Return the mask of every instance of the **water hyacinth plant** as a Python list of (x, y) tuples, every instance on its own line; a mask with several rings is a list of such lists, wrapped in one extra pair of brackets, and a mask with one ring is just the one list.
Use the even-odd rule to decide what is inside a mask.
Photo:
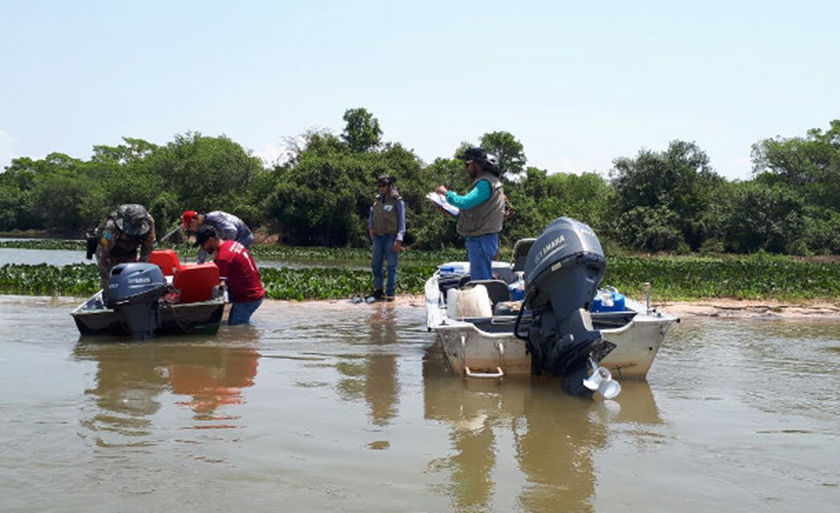
[[(785, 256), (776, 256), (761, 253), (747, 257), (649, 256), (624, 256), (608, 257), (604, 284), (616, 287), (627, 296), (640, 299), (644, 297), (644, 283), (651, 283), (656, 300), (690, 300), (713, 298), (794, 300), (823, 300), (834, 302), (840, 295), (840, 264), (808, 261)], [(303, 248), (279, 246), (256, 246), (253, 251), (258, 262), (270, 260), (296, 262), (295, 269), (261, 267), (261, 273), (269, 298), (290, 300), (339, 299), (366, 294), (372, 287), (371, 272), (365, 268), (370, 258), (368, 250), (344, 248)], [(64, 266), (8, 264), (0, 268), (0, 293), (15, 294), (87, 296), (98, 290), (99, 283), (96, 266), (92, 264), (77, 264)], [(401, 253), (397, 294), (423, 294), (423, 285), (438, 264), (466, 259), (463, 250), (448, 250), (439, 252), (406, 251)], [(84, 250), (80, 241), (6, 241), (1, 245), (8, 247), (24, 243), (31, 249), (72, 249)], [(180, 245), (175, 248), (184, 260), (195, 258), (195, 247)], [(331, 263), (355, 264), (354, 270), (337, 267), (323, 268), (316, 264)], [(509, 259), (510, 249), (501, 252), (499, 260)], [(53, 248), (52, 243), (62, 243)]]

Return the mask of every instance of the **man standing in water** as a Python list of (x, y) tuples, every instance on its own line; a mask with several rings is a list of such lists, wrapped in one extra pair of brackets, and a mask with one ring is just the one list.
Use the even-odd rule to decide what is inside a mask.
[[(396, 187), (394, 178), (386, 174), (380, 176), (377, 181), (379, 193), (370, 209), (368, 226), (369, 234), (373, 245), (372, 268), (374, 283), (374, 291), (370, 297), (376, 301), (386, 300), (394, 301), (398, 262), (398, 253), (401, 248), (406, 229), (405, 220), (405, 204)], [(384, 277), (383, 272), (383, 260), (387, 261), (387, 288), (383, 294)]]
[[(206, 214), (194, 211), (185, 211), (182, 216), (183, 228), (188, 233), (196, 233), (201, 226), (213, 226), (221, 240), (234, 240), (249, 249), (253, 241), (253, 234), (250, 228), (237, 216), (221, 211), (214, 211)], [(207, 253), (202, 250), (200, 250), (197, 256), (198, 263), (203, 263), (207, 257)]]
[(208, 254), (215, 254), (214, 263), (219, 267), (220, 275), (227, 285), (232, 304), (228, 320), (229, 325), (248, 324), (252, 315), (259, 307), (263, 301), (265, 292), (256, 263), (246, 247), (234, 240), (222, 240), (212, 225), (202, 225), (197, 232), (195, 246), (199, 247)]
[(457, 233), (465, 236), (469, 263), (470, 263), (470, 280), (485, 280), (492, 279), (492, 262), (499, 250), (499, 237), (505, 216), (505, 198), (499, 170), (493, 159), (481, 148), (470, 148), (457, 158), (464, 161), (465, 170), (473, 180), (466, 195), (461, 196), (440, 184), (434, 191), (444, 196), (450, 204), (460, 209), (456, 226)]

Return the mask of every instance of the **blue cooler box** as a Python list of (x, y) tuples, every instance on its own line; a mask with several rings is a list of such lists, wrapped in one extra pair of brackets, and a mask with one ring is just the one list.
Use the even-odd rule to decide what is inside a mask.
[(525, 295), (524, 286), (524, 279), (520, 276), (518, 280), (508, 286), (512, 302), (513, 301), (520, 301), (524, 300)]
[(599, 290), (595, 297), (594, 297), (590, 311), (593, 312), (606, 312), (625, 311), (625, 297), (615, 289), (610, 290)]

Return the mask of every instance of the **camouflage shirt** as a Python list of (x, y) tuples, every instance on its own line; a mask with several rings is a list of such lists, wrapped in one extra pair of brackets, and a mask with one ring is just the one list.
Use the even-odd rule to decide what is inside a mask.
[(147, 261), (154, 247), (156, 239), (154, 220), (151, 215), (146, 216), (151, 228), (143, 236), (131, 236), (121, 231), (116, 224), (116, 211), (110, 214), (99, 231), (99, 242), (96, 250), (97, 262), (100, 269), (108, 271), (116, 264), (121, 263), (139, 261), (143, 262)]

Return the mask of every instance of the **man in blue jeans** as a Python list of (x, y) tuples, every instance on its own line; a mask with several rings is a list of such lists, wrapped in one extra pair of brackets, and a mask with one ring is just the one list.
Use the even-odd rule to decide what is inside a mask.
[(464, 161), (465, 170), (473, 181), (467, 194), (461, 196), (441, 185), (436, 187), (436, 192), (444, 196), (450, 204), (460, 209), (456, 226), (457, 232), (466, 237), (466, 246), (470, 268), (470, 280), (485, 280), (492, 279), (492, 262), (499, 250), (499, 237), (505, 216), (505, 198), (499, 170), (494, 158), (490, 156), (481, 148), (470, 148), (457, 158)]
[[(374, 291), (367, 299), (377, 301), (385, 300), (394, 301), (398, 261), (398, 252), (401, 248), (406, 229), (405, 224), (405, 205), (395, 185), (395, 179), (387, 174), (379, 176), (377, 183), (379, 192), (370, 210), (368, 228), (373, 247), (372, 266), (374, 282)], [(387, 287), (383, 293), (384, 280), (383, 273), (383, 260), (387, 260)]]
[(257, 265), (245, 246), (233, 240), (223, 240), (212, 225), (203, 225), (198, 228), (195, 246), (200, 247), (208, 254), (216, 254), (214, 261), (227, 285), (232, 305), (229, 314), (228, 325), (248, 324), (252, 315), (262, 303), (265, 296), (265, 292)]

